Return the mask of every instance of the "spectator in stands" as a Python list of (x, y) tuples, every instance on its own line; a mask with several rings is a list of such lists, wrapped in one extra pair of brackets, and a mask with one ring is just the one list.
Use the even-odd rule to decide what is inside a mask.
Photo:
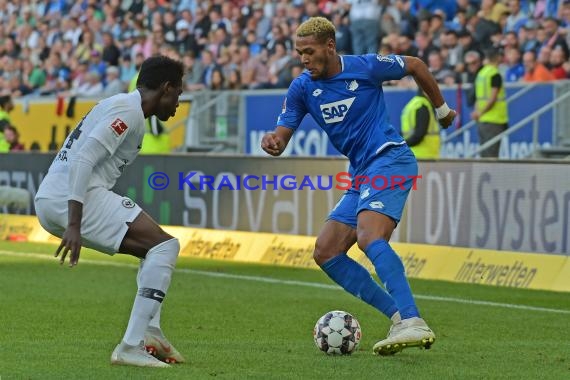
[(285, 44), (282, 42), (277, 42), (274, 47), (274, 54), (270, 58), (268, 63), (269, 65), (268, 73), (269, 71), (269, 81), (272, 87), (279, 88), (283, 88), (279, 82), (280, 76), (283, 70), (287, 70), (287, 65), (292, 57), (288, 53)]
[[(457, 31), (453, 30), (447, 30), (442, 36), (442, 46), (446, 51), (446, 59), (445, 64), (449, 67), (455, 71), (460, 71), (463, 67), (463, 46), (459, 44), (458, 39), (458, 35)], [(412, 55), (408, 54), (400, 53), (406, 55)]]
[[(430, 71), (438, 83), (445, 84), (451, 84), (454, 82), (455, 74), (450, 68), (445, 65), (440, 51), (439, 49), (435, 49), (430, 52), (428, 59), (428, 66)], [(450, 83), (450, 77), (453, 82)]]
[(471, 50), (466, 53), (464, 58), (465, 64), (465, 71), (461, 75), (461, 83), (468, 83), (473, 85), (468, 89), (466, 94), (467, 104), (472, 107), (475, 105), (476, 99), (475, 88), (474, 84), (478, 73), (482, 67), (483, 63), (481, 54), (477, 51)]
[(336, 30), (337, 51), (341, 54), (352, 54), (352, 39), (349, 26), (348, 25), (348, 19), (344, 15), (342, 11), (337, 11), (332, 14), (332, 21), (335, 26)]
[(211, 79), (213, 71), (218, 67), (214, 59), (214, 54), (209, 50), (203, 50), (201, 56), (201, 62), (204, 70), (200, 82), (203, 86), (203, 88), (211, 88)]
[(418, 50), (416, 46), (414, 46), (413, 41), (413, 36), (412, 36), (405, 34), (404, 35), (400, 35), (397, 40), (398, 46), (399, 47), (398, 54), (402, 55), (417, 56), (418, 56)]
[(108, 64), (102, 60), (102, 56), (101, 52), (97, 50), (93, 50), (91, 53), (91, 57), (89, 60), (88, 71), (96, 71), (102, 79), (104, 83), (102, 84), (105, 84), (105, 77), (106, 69)]
[(549, 70), (550, 70), (550, 56), (552, 49), (547, 45), (543, 45), (539, 50), (539, 52), (537, 57), (537, 61)]
[(559, 0), (536, 0), (534, 6), (534, 11), (532, 15), (535, 19), (552, 17), (556, 15), (557, 13)]
[(26, 95), (32, 93), (36, 91), (41, 87), (45, 85), (46, 81), (46, 75), (45, 71), (41, 69), (39, 65), (34, 64), (32, 60), (26, 60), (22, 62), (22, 84), (20, 90), (22, 95)]
[(491, 18), (491, 13), (486, 15), (483, 10), (474, 15), (470, 23), (473, 27), (474, 37), (479, 43), (483, 50), (493, 47), (493, 42), (491, 37), (496, 34), (501, 32), (500, 25)]
[(264, 83), (259, 81), (268, 76), (268, 68), (264, 66), (260, 59), (261, 54), (255, 57), (251, 57), (249, 48), (246, 46), (241, 46), (239, 50), (241, 58), (241, 76), (243, 85), (247, 87), (245, 88), (252, 89), (262, 87)]
[(481, 45), (478, 41), (475, 40), (472, 33), (468, 29), (463, 29), (458, 32), (459, 43), (463, 48), (464, 52), (470, 51), (474, 51), (478, 52), (481, 57), (483, 55)]
[(14, 106), (12, 99), (10, 95), (2, 95), (0, 98), (0, 153), (4, 152), (8, 152), (10, 149), (10, 144), (6, 139), (4, 134), (4, 130), (6, 126), (10, 125), (10, 118), (9, 113), (13, 110)]
[(125, 92), (126, 87), (124, 81), (123, 83), (119, 77), (119, 68), (115, 66), (109, 66), (106, 70), (106, 84), (102, 94), (103, 97), (109, 97), (122, 92)]
[(219, 67), (215, 67), (217, 68), (214, 68), (211, 74), (211, 79), (209, 87), (210, 90), (223, 90), (227, 88), (225, 81), (225, 78), (222, 69)]
[(200, 51), (197, 42), (193, 33), (191, 33), (191, 25), (186, 20), (182, 19), (176, 23), (176, 36), (175, 45), (179, 53), (183, 55), (187, 53), (187, 52), (191, 52), (194, 56), (198, 55)]
[(563, 0), (562, 6), (560, 7), (559, 12), (560, 27), (559, 30), (560, 33), (566, 36), (566, 42), (570, 47), (570, 0)]
[(119, 66), (119, 60), (121, 53), (119, 49), (116, 45), (113, 35), (109, 32), (105, 32), (102, 36), (103, 41), (102, 56), (101, 54), (102, 61), (106, 63), (106, 65), (113, 66)]
[(71, 95), (76, 96), (80, 98), (97, 98), (103, 96), (104, 87), (101, 78), (100, 74), (96, 71), (91, 71), (86, 74), (86, 81), (82, 83), (74, 89), (72, 89)]
[(130, 54), (126, 54), (121, 56), (119, 60), (120, 66), (119, 65), (120, 71), (120, 79), (126, 87), (128, 85), (137, 73), (137, 70), (134, 63), (132, 61)]
[(431, 39), (432, 43), (435, 47), (442, 48), (442, 42), (441, 40), (444, 33), (444, 16), (443, 11), (437, 10), (429, 17), (429, 31), (431, 35)]
[(163, 13), (161, 18), (162, 20), (162, 27), (163, 31), (164, 39), (169, 45), (174, 45), (177, 39), (177, 34), (176, 23), (177, 25), (176, 15), (170, 10), (168, 10)]
[(540, 44), (537, 38), (538, 24), (533, 20), (529, 20), (519, 31), (519, 40), (521, 43), (521, 49), (523, 52), (532, 51), (538, 54)]
[(521, 54), (519, 50), (515, 48), (508, 48), (505, 52), (506, 69), (505, 74), (505, 78), (506, 82), (517, 82), (523, 78), (525, 72), (525, 68), (521, 62)]
[[(475, 108), (471, 114), (472, 119), (478, 122), (479, 142), (481, 146), (507, 129), (509, 119), (506, 101), (505, 90), (502, 78), (498, 68), (501, 55), (497, 49), (490, 49), (485, 52), (486, 62), (477, 75), (475, 83), (475, 87), (476, 101)], [(481, 152), (481, 157), (499, 157), (500, 141)]]
[(523, 78), (524, 82), (535, 82), (550, 81), (554, 79), (554, 77), (546, 67), (537, 61), (537, 57), (535, 52), (531, 50), (524, 53), (523, 56), (523, 63), (525, 70), (525, 74)]
[(521, 8), (520, 0), (508, 0), (509, 15), (507, 18), (505, 30), (507, 32), (511, 32), (518, 33), (521, 27), (526, 23), (528, 19), (528, 15)]
[(435, 109), (422, 90), (419, 88), (417, 94), (407, 103), (402, 112), (401, 119), (401, 132), (407, 144), (412, 150), (417, 159), (435, 159), (439, 158), (440, 143), (439, 126), (435, 116)]
[(9, 114), (14, 108), (14, 104), (12, 98), (9, 94), (5, 94), (0, 96), (0, 122), (5, 122), (10, 125), (10, 118)]
[(563, 48), (555, 48), (550, 55), (549, 67), (552, 74), (554, 78), (559, 80), (568, 78), (568, 69), (570, 65), (564, 52)]
[(552, 50), (557, 49), (562, 49), (564, 52), (564, 54), (567, 58), (570, 54), (570, 50), (564, 36), (560, 33), (559, 28), (560, 25), (558, 20), (552, 17), (547, 17), (549, 18), (544, 19), (542, 23), (546, 36), (546, 40), (544, 44), (550, 47)]
[(195, 58), (194, 54), (192, 52), (188, 52), (182, 56), (182, 61), (184, 65), (186, 74), (185, 77), (185, 90), (190, 91), (198, 90), (204, 88), (202, 81), (203, 74), (204, 70), (201, 60)]
[(102, 52), (102, 46), (96, 42), (93, 32), (90, 28), (84, 28), (79, 41), (79, 45), (75, 48), (74, 56), (83, 61), (89, 62), (90, 58), (93, 56), (93, 52), (96, 51), (100, 53)]
[(241, 79), (241, 75), (239, 69), (236, 68), (231, 70), (228, 77), (228, 89), (233, 90), (241, 90), (243, 89), (243, 85)]
[(276, 45), (281, 44), (285, 47), (286, 52), (293, 50), (293, 45), (291, 39), (285, 35), (284, 36), (283, 30), (281, 25), (274, 25), (271, 30), (271, 34), (268, 36), (266, 45), (265, 46), (268, 50), (269, 55), (273, 55), (276, 49)]
[(518, 41), (517, 33), (513, 32), (508, 32), (504, 34), (500, 44), (503, 50), (507, 50), (513, 48), (519, 50), (520, 50), (519, 39)]
[(376, 1), (372, 0), (362, 0), (358, 1), (349, 1), (350, 5), (349, 17), (350, 21), (350, 29), (352, 41), (353, 54), (357, 55), (369, 53), (377, 53), (380, 39), (380, 12), (381, 10)]
[(417, 48), (417, 55), (424, 63), (428, 64), (428, 57), (430, 53), (434, 48), (431, 42), (431, 35), (427, 32), (421, 32), (421, 31), (416, 34), (415, 39), (415, 44)]
[(409, 8), (412, 15), (416, 17), (420, 11), (426, 11), (432, 13), (437, 10), (441, 10), (444, 12), (446, 20), (451, 20), (456, 13), (457, 8), (457, 4), (456, 0), (440, 0), (436, 1), (432, 0), (410, 0), (410, 4)]
[(11, 125), (6, 125), (4, 128), (4, 137), (6, 141), (9, 145), (9, 150), (12, 151), (22, 151), (25, 149), (23, 143), (22, 145), (19, 141), (19, 133), (15, 127)]

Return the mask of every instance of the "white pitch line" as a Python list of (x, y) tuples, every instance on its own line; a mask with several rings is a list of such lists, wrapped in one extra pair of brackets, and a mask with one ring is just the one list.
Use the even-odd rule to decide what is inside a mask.
[[(292, 280), (285, 280), (268, 277), (241, 275), (188, 269), (186, 268), (177, 268), (174, 272), (212, 277), (234, 279), (241, 280), (286, 285), (290, 285), (337, 290), (342, 290), (342, 288), (336, 285), (309, 282)], [(414, 294), (415, 298), (424, 300), (474, 305), (523, 310), (563, 314), (570, 314), (570, 310), (548, 308), (525, 305), (494, 302), (488, 301), (464, 299), (459, 298)], [(101, 261), (85, 259), (81, 259), (79, 264), (87, 264), (104, 266), (119, 267), (138, 269), (138, 265), (116, 262)], [(6, 251), (0, 250), (0, 255), (9, 256), (16, 256), (22, 258), (27, 258), (42, 259), (58, 262), (53, 256), (42, 254), (29, 253), (23, 254), (18, 252)]]

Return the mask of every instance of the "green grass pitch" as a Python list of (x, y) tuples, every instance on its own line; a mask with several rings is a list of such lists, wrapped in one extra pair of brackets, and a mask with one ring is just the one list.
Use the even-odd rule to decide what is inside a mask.
[[(390, 322), (372, 308), (335, 287), (322, 272), (311, 270), (180, 258), (163, 310), (162, 325), (165, 334), (188, 359), (188, 363), (165, 369), (154, 369), (110, 366), (110, 355), (125, 329), (136, 288), (137, 259), (121, 255), (112, 258), (84, 248), (77, 268), (62, 267), (52, 255), (56, 247), (52, 245), (0, 242), (0, 379), (357, 379), (570, 379), (570, 294), (416, 280), (410, 281), (421, 311), (438, 338), (431, 350), (409, 349), (392, 357), (376, 357), (371, 352), (373, 344), (386, 335)], [(331, 357), (317, 350), (312, 339), (312, 328), (321, 314), (336, 309), (348, 311), (358, 319), (362, 327), (363, 337), (359, 350), (348, 357)]]

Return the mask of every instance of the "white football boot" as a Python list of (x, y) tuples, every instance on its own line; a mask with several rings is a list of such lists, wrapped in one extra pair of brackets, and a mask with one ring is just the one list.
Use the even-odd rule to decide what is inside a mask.
[(412, 317), (401, 321), (392, 325), (388, 334), (387, 338), (376, 343), (373, 348), (373, 352), (378, 355), (386, 356), (395, 354), (406, 348), (415, 347), (429, 349), (435, 341), (435, 335), (422, 318), (416, 317)]
[(186, 360), (178, 351), (164, 336), (161, 330), (155, 327), (149, 327), (145, 333), (144, 343), (147, 351), (154, 356), (164, 362), (169, 363), (184, 363)]
[(159, 360), (147, 352), (145, 349), (143, 340), (138, 346), (132, 346), (128, 345), (124, 342), (122, 342), (116, 346), (111, 356), (111, 364), (116, 365), (127, 365), (143, 367), (154, 367), (161, 368), (170, 367), (170, 365)]

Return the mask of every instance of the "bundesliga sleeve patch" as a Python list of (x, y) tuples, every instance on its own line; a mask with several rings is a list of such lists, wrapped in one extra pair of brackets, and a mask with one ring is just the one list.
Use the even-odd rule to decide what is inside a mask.
[(116, 136), (118, 137), (122, 135), (128, 128), (127, 124), (120, 119), (118, 117), (110, 126), (110, 127), (115, 135)]

